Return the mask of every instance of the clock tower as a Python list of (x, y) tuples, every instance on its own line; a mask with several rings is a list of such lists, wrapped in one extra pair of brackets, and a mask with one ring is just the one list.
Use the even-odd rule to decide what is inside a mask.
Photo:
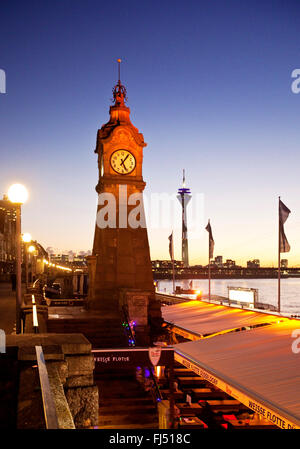
[[(119, 64), (119, 80), (113, 90), (113, 104), (110, 108), (110, 120), (98, 130), (95, 152), (98, 156), (99, 179), (96, 189), (98, 196), (97, 215), (92, 256), (89, 259), (89, 293), (88, 304), (90, 309), (101, 311), (105, 316), (119, 318), (126, 314), (128, 319), (136, 322), (137, 335), (146, 337), (152, 324), (161, 322), (161, 315), (159, 303), (155, 299), (152, 269), (143, 202), (143, 191), (146, 185), (142, 177), (143, 149), (147, 145), (144, 141), (143, 135), (130, 121), (130, 109), (125, 104), (127, 97), (126, 89), (120, 82), (120, 59)], [(140, 344), (148, 340), (140, 337)]]

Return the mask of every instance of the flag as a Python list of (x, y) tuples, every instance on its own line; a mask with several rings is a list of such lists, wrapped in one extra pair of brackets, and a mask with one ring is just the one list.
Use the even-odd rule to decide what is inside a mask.
[(209, 259), (211, 260), (213, 258), (214, 244), (210, 222), (209, 220), (208, 223), (208, 224), (205, 229), (208, 231), (209, 235)]
[(169, 242), (169, 252), (171, 260), (173, 261), (174, 257), (173, 241), (173, 231), (169, 237), (168, 236)]
[(291, 251), (290, 250), (290, 246), (284, 232), (284, 224), (286, 221), (291, 211), (285, 206), (283, 202), (279, 199), (279, 233), (280, 249), (280, 253), (287, 252)]

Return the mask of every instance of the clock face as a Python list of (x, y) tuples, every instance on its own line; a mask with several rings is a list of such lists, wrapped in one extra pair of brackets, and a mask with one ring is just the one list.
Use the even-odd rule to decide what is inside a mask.
[(131, 173), (135, 168), (136, 166), (136, 162), (135, 158), (132, 153), (126, 150), (121, 149), (112, 153), (110, 160), (110, 163), (112, 168), (116, 173), (124, 175)]

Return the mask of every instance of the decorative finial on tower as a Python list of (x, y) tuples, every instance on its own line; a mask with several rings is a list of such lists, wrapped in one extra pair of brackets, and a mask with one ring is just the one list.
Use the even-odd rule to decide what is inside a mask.
[(127, 101), (127, 92), (125, 86), (122, 85), (120, 79), (120, 65), (122, 61), (120, 58), (118, 60), (117, 58), (118, 66), (118, 82), (113, 89), (113, 98), (115, 102), (115, 106), (125, 106), (123, 101)]
[(118, 84), (120, 84), (120, 65), (122, 61), (121, 59), (117, 59), (118, 65)]

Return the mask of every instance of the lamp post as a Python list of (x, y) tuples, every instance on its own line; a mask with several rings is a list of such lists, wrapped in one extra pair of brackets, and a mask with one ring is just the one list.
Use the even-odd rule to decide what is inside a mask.
[(28, 248), (28, 255), (30, 255), (31, 270), (30, 273), (31, 273), (30, 278), (30, 282), (34, 282), (33, 281), (35, 275), (33, 274), (36, 273), (36, 248), (34, 245), (30, 245)]
[(22, 235), (22, 239), (24, 243), (25, 249), (24, 253), (25, 257), (25, 275), (26, 287), (26, 291), (27, 293), (28, 285), (28, 252), (29, 250), (28, 245), (31, 241), (31, 236), (29, 233), (25, 233)]
[(19, 334), (21, 331), (21, 311), (22, 297), (21, 274), (21, 248), (22, 244), (21, 233), (21, 205), (26, 201), (28, 197), (28, 193), (26, 189), (23, 185), (19, 184), (14, 184), (9, 188), (8, 193), (8, 197), (11, 202), (15, 204), (16, 210), (16, 334)]

